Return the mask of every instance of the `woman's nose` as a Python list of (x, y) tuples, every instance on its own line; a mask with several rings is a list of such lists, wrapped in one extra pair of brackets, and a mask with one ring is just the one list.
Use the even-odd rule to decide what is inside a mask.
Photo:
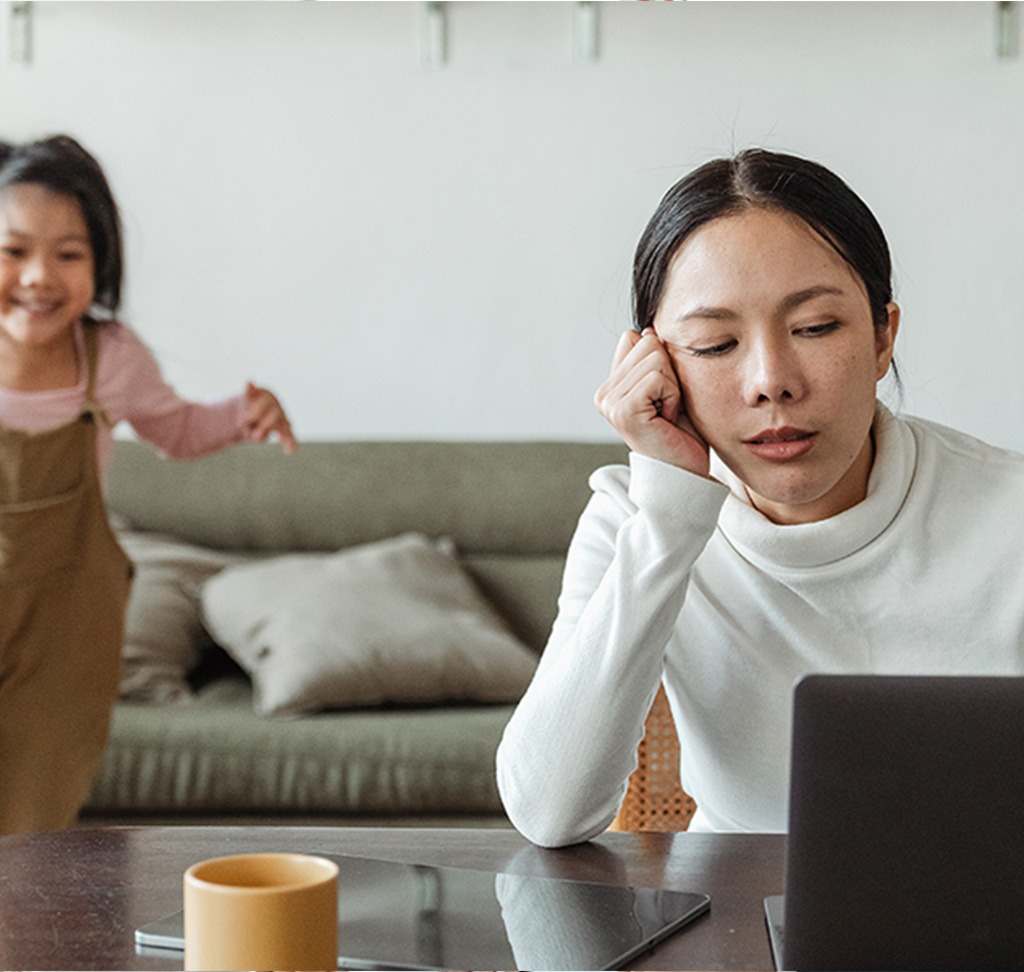
[(749, 353), (745, 396), (749, 405), (799, 400), (806, 392), (806, 385), (799, 360), (793, 348), (786, 341), (766, 340), (753, 346)]

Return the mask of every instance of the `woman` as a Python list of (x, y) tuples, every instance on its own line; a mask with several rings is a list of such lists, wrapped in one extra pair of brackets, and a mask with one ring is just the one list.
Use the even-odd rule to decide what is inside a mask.
[(631, 448), (629, 467), (606, 467), (591, 476), (593, 493), (569, 550), (557, 620), (534, 679), (508, 726), (498, 754), (498, 787), (516, 828), (539, 845), (556, 846), (589, 839), (608, 827), (624, 794), (650, 702), (663, 679), (680, 737), (682, 784), (699, 805), (690, 829), (785, 831), (792, 688), (807, 672), (1021, 674), (1024, 627), (1024, 458), (928, 422), (894, 416), (876, 399), (876, 386), (891, 366), (900, 309), (892, 302), (890, 256), (882, 231), (864, 203), (836, 176), (813, 161), (752, 149), (695, 169), (667, 193), (639, 242), (634, 265), (634, 326), (616, 348), (611, 374), (596, 394), (597, 406)]

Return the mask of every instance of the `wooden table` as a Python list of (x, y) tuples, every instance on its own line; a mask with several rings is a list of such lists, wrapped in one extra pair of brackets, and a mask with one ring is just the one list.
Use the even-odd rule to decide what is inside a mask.
[(111, 827), (0, 838), (0, 970), (120, 970), (181, 969), (181, 957), (137, 953), (133, 939), (134, 928), (181, 907), (181, 875), (191, 863), (208, 857), (258, 850), (281, 850), (374, 856), (402, 862), (468, 867), (704, 892), (712, 896), (711, 911), (632, 964), (635, 969), (772, 969), (771, 956), (762, 913), (762, 897), (782, 890), (785, 838), (779, 835), (645, 834), (609, 833), (588, 844), (550, 852), (533, 847), (513, 831), (362, 828), (199, 827)]

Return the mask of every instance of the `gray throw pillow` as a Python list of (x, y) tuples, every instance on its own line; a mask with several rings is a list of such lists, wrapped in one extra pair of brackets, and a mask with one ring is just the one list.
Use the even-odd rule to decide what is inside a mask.
[(227, 568), (203, 585), (202, 606), (205, 622), (214, 639), (249, 673), (254, 683), (256, 708), (265, 715), (301, 714), (331, 708), (375, 705), (386, 702), (422, 703), (446, 700), (513, 702), (522, 695), (536, 667), (537, 656), (511, 634), (495, 610), (486, 602), (448, 547), (416, 534), (406, 535), (329, 554), (294, 554)]
[(200, 593), (203, 583), (226, 566), (239, 561), (240, 556), (187, 544), (168, 536), (123, 528), (116, 531), (119, 542), (136, 567), (127, 610), (120, 693), (122, 699), (142, 702), (165, 703), (186, 701), (193, 695), (186, 676), (198, 663), (202, 649), (211, 640), (201, 624)]

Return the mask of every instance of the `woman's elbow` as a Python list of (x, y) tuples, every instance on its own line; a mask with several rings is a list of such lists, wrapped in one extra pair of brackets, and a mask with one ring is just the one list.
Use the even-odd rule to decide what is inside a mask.
[(507, 816), (517, 831), (533, 844), (546, 848), (557, 848), (585, 842), (604, 832), (615, 816), (604, 815), (598, 820), (582, 818), (570, 802), (544, 796), (534, 788), (518, 786), (499, 770), (498, 779), (499, 793)]
[(581, 830), (565, 826), (564, 822), (556, 820), (538, 821), (531, 821), (527, 824), (512, 820), (513, 824), (519, 833), (532, 843), (545, 849), (556, 849), (582, 843), (597, 837), (607, 829), (607, 825)]

